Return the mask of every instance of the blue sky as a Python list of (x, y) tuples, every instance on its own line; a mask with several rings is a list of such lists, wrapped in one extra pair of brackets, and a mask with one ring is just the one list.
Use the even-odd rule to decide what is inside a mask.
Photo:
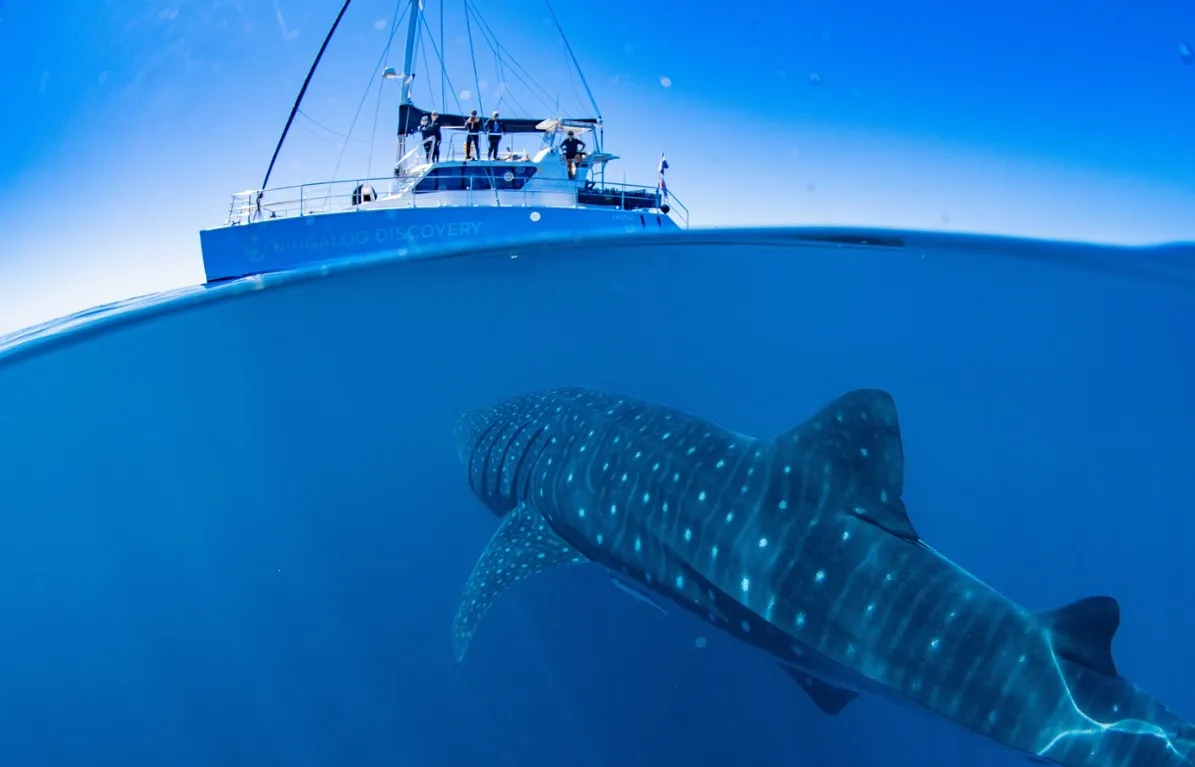
[[(669, 154), (669, 187), (692, 210), (694, 225), (843, 224), (979, 231), (1110, 242), (1195, 240), (1195, 71), (1180, 52), (1195, 43), (1195, 5), (1189, 0), (1156, 0), (1144, 12), (1122, 2), (1012, 0), (998, 5), (864, 0), (750, 3), (741, 11), (720, 3), (662, 4), (612, 0), (555, 5), (607, 122), (607, 147), (623, 158), (612, 172), (652, 185), (660, 151)], [(0, 4), (0, 62), (5, 120), (0, 121), (0, 273), (0, 333), (102, 302), (202, 280), (197, 231), (221, 222), (230, 193), (258, 186), (303, 75), (340, 3), (309, 0), (103, 3), (69, 0), (53, 4)], [(395, 3), (355, 0), (306, 96), (304, 112), (336, 133), (346, 133), (387, 38)], [(396, 89), (370, 93), (339, 168), (341, 140), (301, 118), (283, 150), (272, 184), (366, 175), (370, 129), (380, 102), (372, 173), (381, 175), (391, 158)], [(501, 41), (569, 113), (586, 108), (541, 1), (476, 2)], [(449, 4), (446, 49), (455, 90), (475, 90), (458, 2)], [(500, 78), (474, 27), (483, 108), (490, 108)], [(514, 81), (511, 90), (529, 111), (540, 104)], [(401, 34), (388, 63), (401, 65)]]

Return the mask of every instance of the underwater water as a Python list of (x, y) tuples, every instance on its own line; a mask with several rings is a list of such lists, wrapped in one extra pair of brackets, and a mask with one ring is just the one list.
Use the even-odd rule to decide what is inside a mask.
[(420, 261), (380, 262), (298, 278), (274, 277), (191, 291), (9, 339), (0, 350), (0, 588), (0, 763), (16, 765), (660, 765), (1020, 765), (1026, 759), (935, 718), (865, 695), (831, 718), (776, 667), (729, 636), (674, 607), (663, 613), (615, 588), (597, 565), (556, 570), (521, 581), (492, 606), (460, 664), (452, 657), (451, 626), (465, 581), (499, 523), (471, 493), (452, 433), (460, 413), (527, 391), (572, 384), (644, 397), (764, 439), (787, 431), (848, 390), (872, 386), (892, 393), (900, 413), (908, 513), (925, 542), (1031, 610), (1048, 610), (1093, 594), (1116, 597), (1123, 617), (1112, 648), (1118, 671), (1188, 719), (1195, 718), (1195, 579), (1191, 482), (1194, 460), (1195, 248), (1121, 249), (1002, 239), (914, 234), (768, 230), (700, 232), (629, 242), (616, 239), (547, 243)]

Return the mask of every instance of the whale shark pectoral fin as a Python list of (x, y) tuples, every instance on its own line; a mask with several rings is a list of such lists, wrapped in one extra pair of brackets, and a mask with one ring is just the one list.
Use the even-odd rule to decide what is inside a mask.
[(467, 582), (453, 624), (453, 645), (456, 661), (462, 661), (470, 640), (482, 617), (499, 595), (513, 584), (533, 574), (556, 566), (580, 563), (587, 561), (579, 552), (557, 535), (539, 513), (523, 503), (506, 516), (477, 562)]
[(1055, 654), (1066, 660), (1089, 668), (1109, 677), (1117, 677), (1118, 673), (1112, 655), (1112, 642), (1120, 621), (1120, 610), (1116, 599), (1106, 596), (1096, 596), (1082, 599), (1054, 610), (1037, 614), (1050, 629)]
[[(805, 465), (801, 467), (817, 488), (809, 488), (819, 495), (825, 490), (831, 497), (825, 500), (862, 519), (906, 540), (917, 541), (919, 536), (907, 514), (901, 495), (903, 491), (903, 449), (896, 406), (891, 394), (879, 389), (859, 389), (839, 396), (806, 421), (777, 438), (776, 445), (786, 453), (796, 452)], [(810, 470), (824, 473), (820, 478)]]
[(781, 669), (787, 674), (804, 690), (815, 705), (827, 715), (836, 716), (852, 701), (858, 697), (858, 693), (851, 690), (835, 686), (816, 677), (802, 670), (781, 664)]

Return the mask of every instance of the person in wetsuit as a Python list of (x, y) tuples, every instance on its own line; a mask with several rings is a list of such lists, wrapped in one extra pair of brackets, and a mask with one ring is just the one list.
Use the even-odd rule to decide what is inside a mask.
[(488, 140), (488, 148), (487, 159), (497, 161), (499, 146), (502, 136), (502, 127), (498, 118), (500, 112), (494, 111), (492, 117), (486, 121), (484, 128), (487, 134)]
[(582, 157), (585, 146), (584, 142), (576, 138), (573, 130), (569, 130), (566, 138), (561, 145), (568, 167), (568, 177), (574, 180), (576, 171), (576, 163)]
[(473, 152), (475, 152), (480, 160), (479, 140), (479, 135), (482, 125), (482, 121), (478, 118), (476, 109), (471, 110), (470, 117), (464, 121), (464, 126), (467, 131), (466, 142), (465, 147), (466, 161), (470, 160), (473, 156)]

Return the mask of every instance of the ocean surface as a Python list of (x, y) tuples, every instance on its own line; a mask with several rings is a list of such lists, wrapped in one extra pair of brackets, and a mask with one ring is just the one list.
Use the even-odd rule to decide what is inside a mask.
[(462, 411), (531, 390), (573, 383), (648, 398), (762, 438), (786, 431), (847, 390), (874, 386), (891, 392), (899, 409), (906, 461), (905, 498), (916, 529), (934, 548), (1029, 609), (1051, 609), (1085, 596), (1108, 594), (1120, 601), (1123, 619), (1113, 647), (1118, 670), (1189, 719), (1195, 718), (1195, 503), (1191, 490), (1195, 467), (1195, 246), (1135, 249), (899, 232), (770, 230), (692, 232), (652, 239), (563, 241), (409, 261), (380, 260), (186, 290), (99, 309), (0, 339), (0, 765), (332, 766), (752, 766), (1025, 765), (1025, 759), (927, 715), (866, 696), (830, 718), (769, 661), (676, 608), (663, 613), (613, 587), (596, 565), (552, 571), (521, 582), (494, 604), (460, 665), (453, 660), (450, 628), (463, 585), (498, 522), (470, 493), (451, 428)]

